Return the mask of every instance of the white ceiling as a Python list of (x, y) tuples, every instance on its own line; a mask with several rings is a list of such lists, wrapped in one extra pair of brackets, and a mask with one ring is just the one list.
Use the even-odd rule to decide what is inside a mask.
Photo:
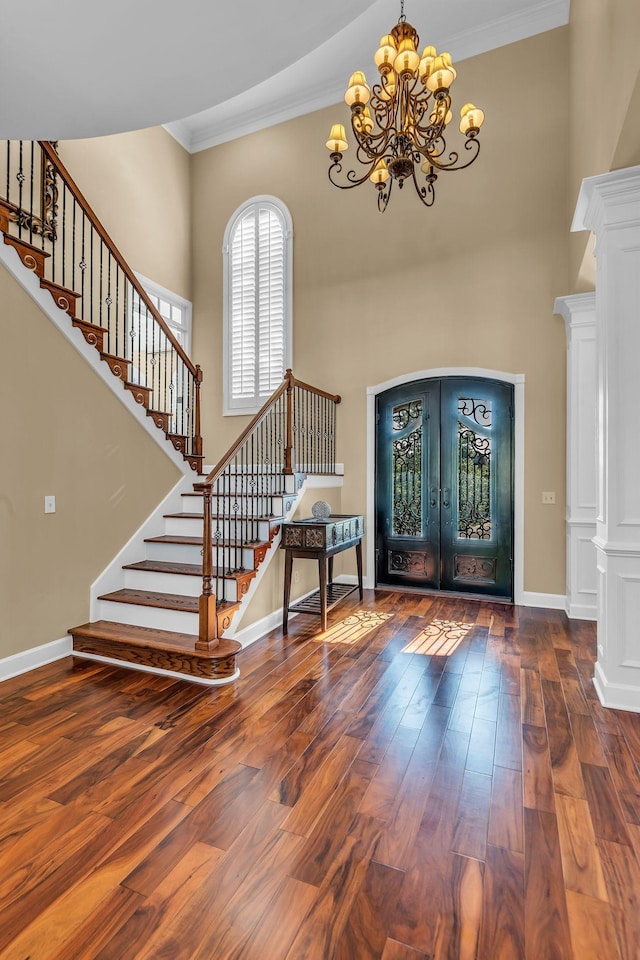
[[(400, 0), (325, 0), (313, 4), (306, 0), (238, 0), (223, 6), (216, 0), (113, 0), (98, 6), (90, 0), (32, 0), (28, 3), (0, 0), (3, 9), (0, 42), (0, 136), (17, 139), (68, 139), (103, 135), (162, 124), (189, 150), (195, 151), (341, 100), (349, 74), (355, 69), (371, 70), (372, 57), (381, 35), (388, 32), (398, 19)], [(405, 0), (405, 13), (421, 35), (421, 42), (450, 50), (456, 61), (567, 23), (570, 0)]]

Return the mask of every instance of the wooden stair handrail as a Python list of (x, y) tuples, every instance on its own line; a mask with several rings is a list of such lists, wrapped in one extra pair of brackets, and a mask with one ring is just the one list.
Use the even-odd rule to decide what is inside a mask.
[(341, 403), (341, 396), (332, 394), (297, 379), (298, 378), (293, 378), (292, 385), (303, 389), (311, 393), (332, 401), (337, 404)]
[(128, 280), (163, 331), (191, 374), (197, 379), (199, 375), (197, 367), (186, 354), (157, 309), (152, 303), (143, 287), (138, 280), (130, 266), (100, 222), (93, 209), (54, 149), (50, 142), (42, 140), (38, 142), (45, 155), (55, 168), (82, 209), (96, 231), (108, 248)]

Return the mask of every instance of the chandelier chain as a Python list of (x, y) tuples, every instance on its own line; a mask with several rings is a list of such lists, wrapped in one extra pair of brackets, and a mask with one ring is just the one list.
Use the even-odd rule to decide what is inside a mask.
[(404, 4), (405, 0), (401, 0), (400, 4), (401, 8), (399, 20), (398, 22), (402, 23), (406, 22), (406, 17), (404, 13)]

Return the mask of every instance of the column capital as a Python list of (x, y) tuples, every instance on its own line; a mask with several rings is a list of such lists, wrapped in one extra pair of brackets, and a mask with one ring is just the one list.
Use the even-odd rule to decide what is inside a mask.
[(586, 327), (595, 326), (596, 318), (595, 314), (596, 304), (595, 290), (584, 293), (557, 297), (554, 303), (554, 314), (562, 316), (564, 320), (568, 341), (572, 330), (578, 327)]
[(584, 230), (597, 231), (605, 226), (640, 221), (640, 165), (583, 179), (571, 228), (573, 232)]

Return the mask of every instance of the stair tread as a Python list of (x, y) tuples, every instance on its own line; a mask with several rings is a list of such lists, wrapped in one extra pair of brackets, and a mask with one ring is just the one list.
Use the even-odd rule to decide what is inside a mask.
[[(126, 565), (122, 569), (141, 570), (151, 572), (175, 574), (202, 577), (202, 564), (193, 564), (163, 561), (145, 560)], [(226, 572), (219, 568), (214, 568), (212, 576), (230, 580), (239, 580), (251, 576), (257, 571), (249, 570)], [(173, 596), (168, 594), (166, 596)]]
[(131, 364), (133, 361), (129, 359), (125, 358), (109, 353), (105, 351), (101, 351), (100, 354), (101, 358), (106, 359), (111, 359), (120, 363), (127, 364)]
[(89, 329), (102, 331), (104, 334), (109, 332), (108, 328), (84, 319), (76, 317), (71, 319), (74, 326), (86, 327)]
[[(73, 637), (77, 636), (112, 642), (117, 645), (142, 647), (182, 653), (195, 654), (195, 644), (198, 639), (197, 635), (137, 626), (104, 620), (94, 621), (70, 628), (69, 632)], [(209, 652), (196, 651), (198, 657), (217, 659), (225, 657), (237, 652), (242, 647), (238, 642), (222, 638), (214, 649)], [(219, 609), (238, 607), (233, 603), (218, 604)]]
[[(144, 542), (153, 543), (169, 543), (183, 545), (203, 546), (203, 537), (164, 534), (156, 537), (146, 538)], [(238, 541), (230, 541), (226, 540), (224, 546), (227, 547), (242, 547), (248, 549), (257, 549), (270, 546), (269, 541), (246, 542)]]
[[(279, 491), (265, 492), (258, 494), (249, 494), (239, 491), (237, 496), (248, 498), (260, 496), (262, 497), (273, 496), (277, 496), (281, 497), (286, 496), (295, 496), (295, 493), (289, 493), (284, 490), (277, 490)], [(201, 498), (203, 497), (203, 493), (199, 491), (194, 491), (192, 492), (183, 492), (180, 496), (187, 497), (194, 497)], [(232, 494), (222, 494), (219, 496), (232, 496)]]
[(116, 591), (99, 596), (100, 600), (161, 608), (193, 613), (198, 613), (198, 598), (184, 595), (123, 588)]
[[(239, 521), (247, 520), (280, 521), (284, 518), (281, 516), (268, 516), (262, 515), (258, 516), (250, 515), (244, 515), (236, 517), (230, 514), (222, 515), (216, 514), (212, 514), (212, 519), (232, 520), (236, 519)], [(181, 512), (164, 514), (164, 518), (175, 519), (195, 519), (204, 520), (204, 513)]]

